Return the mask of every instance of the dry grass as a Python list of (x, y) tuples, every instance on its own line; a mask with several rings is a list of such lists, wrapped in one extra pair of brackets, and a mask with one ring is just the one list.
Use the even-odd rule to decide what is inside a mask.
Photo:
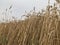
[[(42, 12), (42, 13), (37, 13), (37, 15), (34, 14), (31, 14), (31, 16), (28, 17), (27, 19), (25, 19), (24, 21), (18, 21), (18, 22), (16, 22), (14, 21), (14, 22), (10, 22), (10, 23), (2, 23), (0, 24), (0, 45), (60, 45), (60, 20), (58, 15), (60, 15), (60, 14), (58, 14), (59, 13), (59, 11), (57, 11), (57, 8), (54, 6), (51, 9), (50, 8), (48, 8), (45, 10), (45, 13)], [(49, 6), (50, 7), (50, 6)], [(51, 12), (51, 13), (50, 12)], [(58, 12), (58, 13), (57, 12)], [(40, 15), (41, 14), (41, 15)], [(43, 15), (43, 16), (42, 16)]]
[(3, 24), (0, 24), (0, 45), (60, 45), (60, 40), (59, 42), (60, 38), (60, 32), (59, 34), (60, 30), (60, 27), (59, 29), (60, 25), (60, 21), (57, 21), (59, 20), (53, 17), (52, 18), (50, 17), (40, 16), (32, 19), (28, 19), (24, 21), (16, 22), (7, 23)]

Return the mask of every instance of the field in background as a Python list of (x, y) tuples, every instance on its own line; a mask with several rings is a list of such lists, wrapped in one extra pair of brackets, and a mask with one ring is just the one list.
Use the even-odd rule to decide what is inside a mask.
[(0, 26), (0, 45), (60, 45), (60, 9), (59, 11), (58, 7), (56, 7), (55, 3), (54, 6), (53, 6), (48, 5), (46, 9), (47, 10), (42, 10), (42, 12), (40, 12), (36, 13), (34, 8), (34, 12), (32, 14), (30, 13), (26, 15), (26, 19), (25, 20), (21, 20), (17, 22), (15, 21), (7, 23), (1, 23)]

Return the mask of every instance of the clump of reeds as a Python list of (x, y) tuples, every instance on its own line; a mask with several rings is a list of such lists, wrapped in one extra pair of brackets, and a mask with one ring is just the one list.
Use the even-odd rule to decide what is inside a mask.
[[(60, 45), (60, 17), (59, 17), (60, 14), (59, 13), (58, 9), (59, 10), (58, 7), (56, 7), (55, 3), (54, 6), (51, 6), (49, 5), (47, 6), (47, 9), (45, 11), (43, 11), (41, 13), (39, 12), (37, 13), (35, 12), (31, 14), (30, 14), (30, 16), (28, 16), (29, 14), (26, 16), (27, 18), (25, 20), (21, 20), (17, 22), (16, 21), (10, 22), (10, 23), (2, 23), (0, 24), (0, 45)], [(28, 16), (28, 17), (27, 16)]]

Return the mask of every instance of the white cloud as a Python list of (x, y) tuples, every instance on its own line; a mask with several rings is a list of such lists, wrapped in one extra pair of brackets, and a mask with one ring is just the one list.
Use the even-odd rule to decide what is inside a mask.
[(13, 0), (0, 0), (0, 8), (6, 8), (10, 6), (12, 3), (13, 5)]

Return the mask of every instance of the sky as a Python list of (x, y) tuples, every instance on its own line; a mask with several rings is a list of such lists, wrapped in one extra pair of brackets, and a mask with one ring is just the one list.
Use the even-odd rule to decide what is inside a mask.
[[(10, 18), (12, 17), (10, 16), (14, 16), (19, 18), (24, 14), (25, 10), (28, 12), (33, 9), (34, 5), (37, 11), (38, 11), (45, 8), (47, 6), (48, 2), (48, 0), (0, 0), (0, 19), (4, 18), (5, 17), (7, 18), (5, 19)], [(2, 14), (2, 12), (5, 13), (6, 7), (8, 9), (7, 14)], [(53, 5), (54, 1), (55, 0), (50, 0), (50, 4)], [(12, 9), (9, 10), (9, 8), (12, 4)], [(9, 12), (13, 11), (12, 12), (12, 13)]]

